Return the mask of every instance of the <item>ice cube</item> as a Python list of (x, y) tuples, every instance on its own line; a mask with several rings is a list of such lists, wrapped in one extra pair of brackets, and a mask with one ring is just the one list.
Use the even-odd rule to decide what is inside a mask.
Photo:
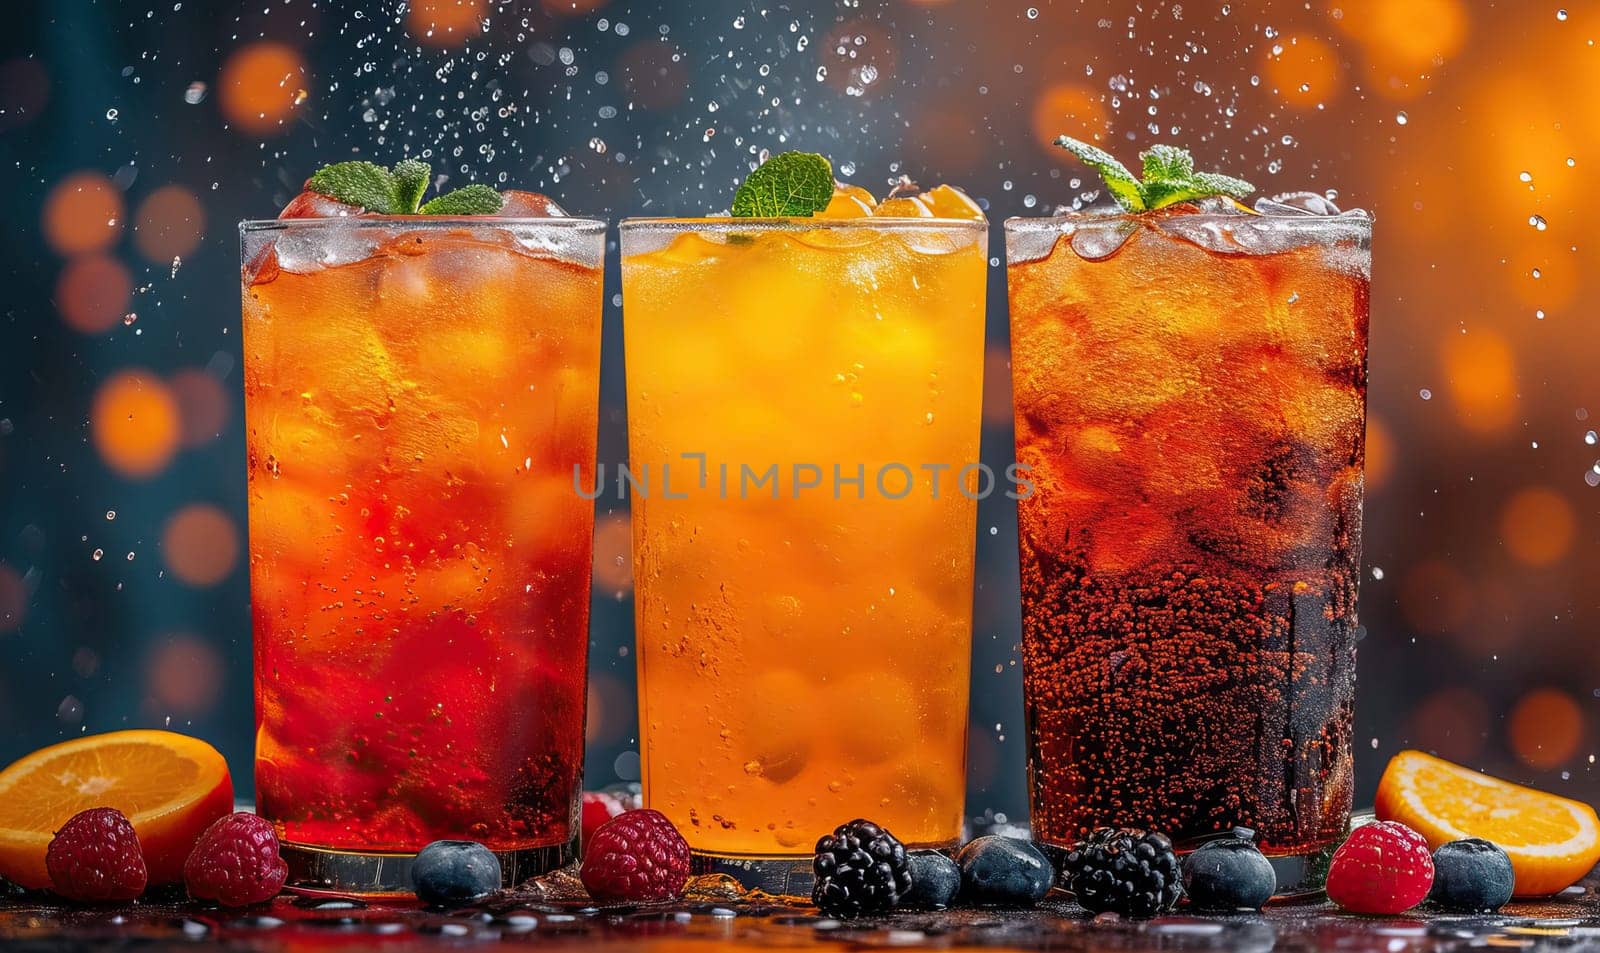
[(960, 189), (947, 184), (942, 184), (919, 197), (929, 207), (935, 217), (980, 220), (985, 220), (985, 215), (982, 209), (973, 199)]
[(321, 218), (346, 217), (362, 214), (361, 207), (340, 202), (328, 196), (307, 189), (301, 192), (290, 201), (279, 214), (278, 219)]
[(561, 218), (568, 217), (568, 213), (551, 198), (538, 193), (516, 190), (507, 190), (500, 193), (504, 203), (496, 215), (500, 217), (533, 218)]
[(836, 187), (832, 198), (826, 208), (814, 215), (819, 218), (858, 218), (872, 215), (874, 203), (863, 198), (856, 192), (865, 193), (865, 190), (855, 187)]
[(1093, 221), (1078, 225), (1071, 232), (1070, 243), (1075, 253), (1085, 260), (1094, 261), (1105, 260), (1116, 254), (1139, 227), (1135, 222), (1121, 217), (1116, 217), (1098, 221)]
[(881, 201), (873, 213), (877, 217), (926, 218), (934, 217), (934, 213), (921, 196), (893, 196)]
[(1341, 211), (1335, 203), (1323, 195), (1309, 191), (1295, 191), (1258, 199), (1254, 205), (1255, 211), (1265, 215), (1306, 215), (1327, 216), (1340, 215)]

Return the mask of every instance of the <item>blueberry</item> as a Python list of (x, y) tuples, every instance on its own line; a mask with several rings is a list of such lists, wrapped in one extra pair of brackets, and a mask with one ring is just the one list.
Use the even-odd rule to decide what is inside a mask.
[(978, 904), (1005, 905), (1029, 905), (1043, 898), (1050, 890), (1054, 881), (1054, 870), (1042, 853), (1029, 841), (989, 834), (970, 841), (957, 854), (956, 861), (961, 871), (963, 900)]
[(1492, 912), (1508, 901), (1513, 894), (1514, 874), (1510, 858), (1499, 846), (1482, 839), (1473, 838), (1449, 842), (1440, 846), (1433, 854), (1434, 881), (1427, 899), (1448, 910), (1466, 912)]
[(962, 875), (960, 867), (946, 855), (933, 851), (920, 851), (910, 854), (912, 881), (911, 890), (903, 900), (904, 905), (924, 909), (944, 909), (953, 903), (961, 887)]
[(470, 841), (440, 840), (426, 845), (414, 858), (411, 868), (411, 878), (418, 899), (431, 905), (449, 907), (473, 903), (500, 889), (502, 882), (501, 868), (497, 857), (482, 844)]
[(1228, 837), (1206, 842), (1184, 859), (1182, 869), (1184, 890), (1192, 906), (1198, 910), (1222, 912), (1244, 909), (1259, 909), (1276, 893), (1277, 883), (1275, 873), (1269, 861), (1250, 840), (1234, 837)]

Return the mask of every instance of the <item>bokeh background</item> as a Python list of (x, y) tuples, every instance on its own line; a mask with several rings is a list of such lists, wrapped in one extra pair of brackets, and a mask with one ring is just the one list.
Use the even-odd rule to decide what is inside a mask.
[[(1600, 82), (1595, 6), (1438, 0), (1007, 2), (916, 0), (648, 3), (625, 0), (257, 0), (22, 0), (0, 33), (0, 749), (0, 763), (65, 736), (135, 726), (170, 726), (217, 743), (248, 791), (252, 733), (236, 221), (274, 215), (317, 164), (350, 157), (424, 156), (453, 178), (547, 191), (574, 211), (608, 217), (721, 210), (762, 148), (824, 151), (844, 174), (880, 193), (893, 175), (961, 184), (985, 204), (992, 219), (1044, 213), (1094, 185), (1051, 141), (1061, 131), (1096, 140), (1128, 159), (1153, 140), (1188, 144), (1207, 166), (1253, 179), (1266, 193), (1311, 187), (1376, 212), (1367, 517), (1358, 707), (1359, 800), (1368, 800), (1387, 756), (1413, 745), (1592, 801), (1600, 798), (1594, 766), (1600, 697), (1600, 423), (1600, 269), (1583, 225), (1600, 195), (1600, 113), (1589, 94)], [(1014, 509), (1001, 497), (980, 508), (969, 812), (1024, 813)], [(627, 515), (603, 499), (596, 529), (588, 772), (592, 786), (637, 776)], [(1006, 313), (997, 223), (990, 286), (984, 459), (999, 468), (1011, 455)], [(627, 455), (615, 260), (608, 275), (600, 459), (615, 464)]]

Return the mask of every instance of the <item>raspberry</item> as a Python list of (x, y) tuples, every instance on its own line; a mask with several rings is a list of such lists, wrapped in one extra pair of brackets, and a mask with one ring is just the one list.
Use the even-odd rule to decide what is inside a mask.
[(688, 877), (690, 854), (688, 844), (668, 819), (658, 811), (644, 809), (626, 812), (600, 825), (586, 843), (580, 878), (595, 899), (642, 902), (673, 899), (681, 894)]
[(280, 856), (278, 840), (270, 823), (256, 814), (237, 812), (214, 821), (200, 837), (184, 865), (184, 879), (190, 895), (197, 899), (213, 900), (228, 907), (244, 906), (269, 900), (280, 892), (287, 877), (287, 866)]
[(1428, 895), (1434, 879), (1433, 860), (1426, 840), (1419, 833), (1398, 822), (1380, 821), (1357, 828), (1332, 856), (1325, 889), (1330, 899), (1350, 912), (1374, 914), (1397, 914), (1415, 906)]
[(614, 795), (605, 791), (585, 791), (582, 796), (581, 835), (581, 844), (588, 844), (599, 827), (611, 819), (624, 813), (625, 807)]
[(70, 899), (88, 902), (123, 901), (133, 900), (142, 894), (148, 882), (148, 873), (140, 843), (130, 822), (119, 810), (102, 807), (83, 811), (73, 816), (56, 833), (47, 848), (46, 865), (54, 891)]

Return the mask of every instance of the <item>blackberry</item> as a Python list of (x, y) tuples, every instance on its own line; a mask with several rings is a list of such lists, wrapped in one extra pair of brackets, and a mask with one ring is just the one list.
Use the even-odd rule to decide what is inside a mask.
[(1063, 883), (1073, 892), (1079, 904), (1092, 913), (1115, 912), (1131, 918), (1148, 918), (1173, 909), (1181, 893), (1180, 864), (1170, 841), (1165, 835), (1131, 828), (1099, 828), (1066, 854), (1063, 863)]
[(839, 826), (831, 835), (825, 835), (818, 840), (813, 861), (815, 879), (812, 900), (821, 910), (831, 915), (847, 917), (889, 912), (910, 892), (912, 884), (911, 863), (903, 844), (888, 831), (867, 820), (858, 819)]

